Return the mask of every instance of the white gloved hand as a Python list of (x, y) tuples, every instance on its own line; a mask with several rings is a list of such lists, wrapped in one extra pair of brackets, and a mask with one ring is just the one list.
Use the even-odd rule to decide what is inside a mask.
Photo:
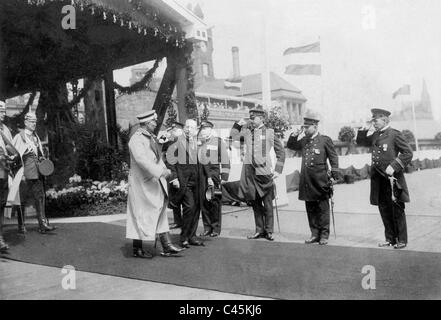
[(214, 182), (213, 182), (212, 178), (208, 178), (207, 181), (209, 186), (214, 186)]
[(389, 165), (386, 169), (386, 174), (390, 176), (391, 176), (393, 175), (395, 171), (391, 165)]
[(173, 187), (174, 187), (178, 189), (180, 188), (179, 180), (177, 179), (176, 179), (171, 182)]

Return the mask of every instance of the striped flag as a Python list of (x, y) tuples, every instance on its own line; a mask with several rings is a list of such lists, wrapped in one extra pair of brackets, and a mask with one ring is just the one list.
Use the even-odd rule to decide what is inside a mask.
[(398, 90), (394, 92), (392, 97), (393, 97), (394, 100), (398, 95), (410, 95), (410, 85), (406, 84), (408, 85), (404, 85), (398, 89)]
[(285, 50), (283, 54), (287, 60), (286, 65), (285, 74), (292, 75), (321, 75), (320, 52), (320, 41), (318, 41), (313, 43), (306, 45), (296, 47), (292, 47)]
[(224, 88), (226, 89), (241, 90), (242, 88), (242, 79), (238, 78), (236, 79), (228, 79), (224, 81)]

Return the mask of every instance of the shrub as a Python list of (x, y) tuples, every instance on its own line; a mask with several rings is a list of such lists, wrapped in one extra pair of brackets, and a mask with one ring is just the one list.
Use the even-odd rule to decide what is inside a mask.
[(345, 126), (341, 128), (338, 137), (339, 141), (350, 143), (352, 143), (353, 142), (356, 135), (355, 132), (355, 130), (349, 126)]
[(402, 135), (403, 134), (405, 139), (407, 143), (413, 143), (415, 142), (415, 138), (413, 133), (409, 130), (406, 129), (402, 131)]
[(46, 209), (48, 216), (53, 217), (79, 216), (120, 213), (120, 210), (104, 210), (104, 208), (125, 206), (127, 200), (128, 188), (128, 183), (124, 180), (119, 182), (113, 181), (107, 182), (93, 181), (89, 179), (83, 180), (79, 175), (75, 175), (69, 179), (69, 183), (64, 188), (52, 188), (46, 191)]
[(439, 132), (435, 135), (434, 139), (438, 141), (441, 141), (441, 132)]

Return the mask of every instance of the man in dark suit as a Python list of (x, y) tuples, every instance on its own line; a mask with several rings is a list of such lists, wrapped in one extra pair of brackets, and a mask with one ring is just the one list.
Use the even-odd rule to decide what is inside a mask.
[(216, 196), (209, 200), (206, 199), (207, 188), (212, 188), (217, 190), (221, 190), (221, 185), (229, 180), (230, 164), (227, 148), (225, 142), (219, 137), (213, 134), (214, 123), (207, 121), (203, 121), (200, 126), (199, 139), (200, 144), (199, 161), (201, 165), (201, 205), (202, 219), (204, 227), (204, 232), (202, 236), (216, 237), (220, 235), (221, 231), (222, 203), (222, 196)]
[(331, 182), (328, 173), (327, 159), (331, 166), (331, 177), (336, 181), (338, 177), (338, 156), (336, 152), (331, 138), (318, 132), (318, 126), (319, 120), (312, 118), (304, 118), (304, 122), (302, 129), (292, 134), (288, 140), (287, 147), (291, 149), (302, 153), (302, 162), (299, 187), (299, 200), (304, 200), (311, 232), (311, 238), (305, 241), (306, 244), (318, 243), (325, 246), (328, 242), (330, 225), (330, 209), (329, 202)]
[(183, 247), (188, 248), (192, 245), (195, 246), (203, 246), (203, 242), (196, 238), (196, 234), (200, 213), (200, 166), (198, 160), (197, 129), (197, 125), (196, 121), (192, 119), (188, 119), (185, 124), (184, 131), (185, 134), (179, 137), (176, 142), (169, 147), (167, 151), (167, 162), (172, 173), (169, 179), (171, 184), (176, 190), (170, 200), (172, 203), (181, 203), (183, 210), (183, 218), (181, 232), (181, 241)]
[[(358, 131), (356, 142), (361, 146), (370, 147), (372, 152), (371, 181), (371, 186), (370, 201), (372, 205), (378, 206), (385, 229), (385, 242), (378, 245), (382, 247), (394, 246), (398, 250), (406, 247), (408, 241), (406, 220), (404, 211), (405, 207), (405, 203), (410, 201), (409, 194), (403, 171), (406, 166), (411, 162), (413, 155), (412, 149), (400, 131), (391, 128), (389, 117), (391, 113), (383, 109), (372, 109), (372, 119), (369, 126)], [(394, 181), (392, 188), (390, 178)], [(372, 130), (372, 125), (375, 130)]]
[[(255, 233), (247, 238), (252, 239), (265, 238), (270, 241), (274, 241), (273, 232), (274, 226), (273, 205), (273, 201), (275, 197), (274, 186), (274, 180), (282, 173), (285, 160), (285, 151), (282, 143), (275, 134), (273, 129), (267, 128), (264, 123), (265, 117), (265, 111), (258, 109), (252, 109), (250, 112), (250, 122), (243, 119), (233, 125), (230, 135), (234, 141), (239, 141), (243, 138), (246, 149), (239, 187), (239, 197), (251, 203), (253, 208), (255, 220)], [(271, 161), (270, 152), (273, 147), (276, 155), (276, 163), (274, 169)]]

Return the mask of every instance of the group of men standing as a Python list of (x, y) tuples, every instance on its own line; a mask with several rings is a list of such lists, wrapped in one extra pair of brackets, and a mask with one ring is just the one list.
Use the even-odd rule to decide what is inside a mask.
[[(25, 218), (26, 214), (25, 209), (27, 205), (31, 205), (35, 208), (39, 225), (38, 231), (42, 234), (55, 230), (55, 227), (50, 225), (45, 214), (45, 193), (44, 178), (40, 173), (38, 167), (40, 161), (44, 159), (44, 154), (41, 141), (35, 131), (36, 130), (37, 118), (35, 113), (30, 112), (25, 115), (24, 124), (24, 128), (13, 139), (9, 129), (4, 123), (6, 112), (6, 105), (4, 101), (0, 101), (0, 251), (5, 252), (10, 249), (3, 237), (3, 229), (5, 209), (9, 198), (11, 204), (18, 206), (18, 230), (19, 234), (26, 234)], [(20, 183), (19, 187), (14, 194), (10, 194), (9, 185), (9, 180), (14, 180)]]
[[(191, 246), (204, 246), (203, 242), (196, 234), (201, 211), (204, 230), (201, 236), (217, 237), (221, 231), (222, 185), (227, 182), (230, 166), (227, 147), (221, 138), (213, 135), (213, 124), (208, 121), (202, 122), (199, 129), (195, 120), (189, 119), (183, 124), (176, 122), (170, 131), (158, 138), (155, 134), (157, 114), (152, 111), (138, 116), (141, 126), (131, 139), (129, 146), (131, 157), (131, 169), (129, 177), (129, 188), (127, 238), (133, 239), (134, 257), (152, 258), (152, 254), (142, 250), (142, 240), (155, 240), (158, 233), (166, 256), (174, 255)], [(407, 229), (403, 203), (410, 201), (403, 171), (412, 159), (412, 149), (399, 131), (391, 128), (389, 124), (390, 111), (382, 109), (372, 109), (372, 117), (368, 126), (357, 131), (357, 144), (372, 148), (371, 185), (371, 204), (378, 206), (385, 228), (385, 243), (379, 243), (380, 247), (391, 246), (399, 250), (407, 246)], [(282, 172), (285, 160), (285, 147), (272, 128), (265, 127), (265, 111), (252, 108), (249, 119), (242, 119), (235, 123), (230, 134), (232, 141), (239, 141), (245, 145), (245, 154), (239, 187), (238, 196), (253, 207), (256, 231), (248, 239), (264, 238), (273, 242), (274, 222), (273, 201), (276, 196), (275, 181)], [(291, 134), (287, 142), (287, 148), (301, 153), (302, 159), (299, 188), (299, 200), (304, 200), (311, 234), (305, 243), (327, 245), (330, 231), (330, 199), (335, 181), (339, 179), (338, 156), (331, 138), (318, 132), (318, 119), (306, 118), (300, 129)], [(173, 208), (175, 227), (181, 227), (180, 247), (171, 244), (169, 233), (170, 228), (165, 213), (167, 207)], [(276, 156), (275, 166), (271, 160), (271, 149)]]
[[(205, 244), (196, 235), (199, 220), (201, 211), (205, 230), (202, 236), (217, 237), (221, 231), (221, 187), (228, 179), (230, 167), (226, 145), (222, 139), (213, 135), (213, 124), (208, 121), (202, 122), (199, 129), (195, 120), (189, 119), (183, 124), (175, 123), (169, 132), (161, 134), (159, 138), (154, 134), (157, 124), (157, 115), (154, 110), (138, 116), (140, 127), (130, 140), (129, 147), (131, 158), (131, 167), (129, 175), (129, 194), (128, 205), (127, 238), (133, 239), (133, 256), (143, 258), (152, 258), (152, 254), (142, 248), (142, 240), (155, 240), (158, 233), (163, 249), (162, 255), (172, 256), (191, 246), (201, 246)], [(165, 211), (167, 207), (173, 208), (175, 219), (181, 229), (180, 240), (180, 246), (171, 245), (169, 234), (170, 228)]]

